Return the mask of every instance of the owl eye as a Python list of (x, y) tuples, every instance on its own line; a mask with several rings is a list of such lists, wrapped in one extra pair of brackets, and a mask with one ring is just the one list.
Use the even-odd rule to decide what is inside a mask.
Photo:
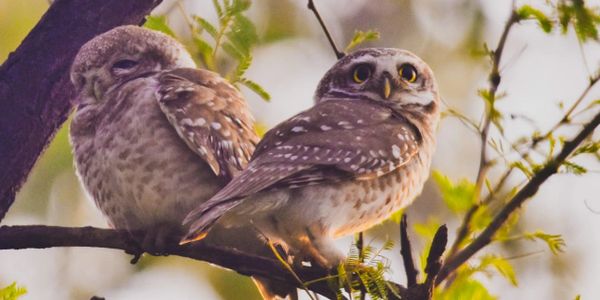
[(417, 72), (415, 68), (411, 65), (409, 64), (405, 64), (400, 67), (398, 71), (400, 76), (405, 80), (411, 83), (415, 82), (417, 78)]
[(133, 60), (125, 59), (124, 60), (120, 60), (115, 63), (112, 65), (112, 69), (120, 69), (125, 70), (130, 69), (134, 67), (139, 63)]
[(363, 65), (358, 65), (355, 69), (353, 73), (353, 78), (354, 82), (358, 83), (362, 83), (365, 81), (369, 78), (371, 74), (371, 70), (369, 66), (362, 64)]

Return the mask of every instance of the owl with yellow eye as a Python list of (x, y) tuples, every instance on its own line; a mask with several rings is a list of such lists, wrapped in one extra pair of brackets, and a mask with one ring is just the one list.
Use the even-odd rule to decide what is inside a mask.
[(389, 217), (392, 213), (409, 205), (420, 192), (428, 176), (435, 140), (434, 134), (439, 118), (440, 100), (436, 83), (431, 70), (419, 57), (407, 51), (390, 48), (370, 48), (357, 51), (339, 60), (322, 78), (315, 93), (315, 105), (271, 129), (257, 146), (247, 168), (214, 196), (199, 206), (187, 216), (185, 223), (189, 229), (183, 243), (202, 239), (216, 222), (230, 227), (241, 226), (254, 226), (272, 241), (281, 244), (297, 259), (314, 261), (326, 267), (332, 267), (344, 260), (344, 255), (334, 246), (333, 239), (365, 230)]

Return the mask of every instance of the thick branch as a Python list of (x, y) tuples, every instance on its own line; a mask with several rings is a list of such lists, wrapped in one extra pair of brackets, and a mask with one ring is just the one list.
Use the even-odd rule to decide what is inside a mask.
[(563, 163), (588, 136), (597, 128), (600, 123), (600, 111), (590, 122), (586, 124), (576, 137), (570, 141), (565, 143), (559, 154), (553, 159), (547, 162), (542, 169), (535, 174), (523, 187), (503, 208), (486, 228), (472, 243), (452, 257), (444, 264), (437, 278), (438, 283), (442, 281), (457, 268), (464, 263), (480, 250), (491, 242), (495, 234), (506, 221), (513, 212), (519, 208), (524, 202), (535, 194), (539, 188), (547, 179), (558, 171), (558, 169)]
[[(125, 238), (124, 234), (114, 230), (89, 227), (74, 228), (53, 226), (31, 225), (27, 226), (0, 226), (0, 250), (7, 249), (38, 249), (56, 247), (89, 247), (119, 249), (131, 253), (135, 253), (139, 250), (136, 245)], [(242, 275), (263, 277), (294, 284), (301, 288), (294, 276), (282, 267), (279, 261), (238, 251), (234, 249), (214, 246), (201, 243), (195, 243), (166, 250), (170, 254), (208, 262), (236, 271)], [(337, 299), (330, 282), (323, 280), (315, 280), (331, 276), (330, 271), (316, 267), (297, 269), (293, 271), (305, 282), (314, 281), (307, 288), (330, 299)], [(389, 282), (402, 296), (404, 288), (395, 283)], [(391, 290), (388, 290), (388, 299), (398, 299)]]
[(14, 201), (15, 195), (27, 176), (38, 157), (54, 134), (66, 119), (73, 105), (69, 100), (73, 98), (73, 93), (69, 78), (69, 69), (72, 61), (81, 45), (96, 35), (123, 24), (141, 24), (144, 18), (162, 0), (56, 0), (18, 48), (0, 67), (0, 221)]

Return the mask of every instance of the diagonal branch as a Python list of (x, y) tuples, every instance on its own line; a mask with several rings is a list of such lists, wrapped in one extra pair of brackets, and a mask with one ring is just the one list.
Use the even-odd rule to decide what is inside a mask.
[(565, 161), (577, 148), (600, 124), (600, 112), (598, 112), (592, 120), (584, 126), (582, 130), (572, 140), (565, 143), (559, 154), (545, 164), (519, 191), (503, 208), (481, 234), (475, 240), (462, 250), (452, 257), (451, 256), (443, 266), (437, 278), (437, 284), (442, 281), (455, 270), (469, 259), (476, 253), (491, 242), (495, 234), (514, 211), (521, 207), (522, 204), (536, 193), (541, 185), (551, 176), (558, 172), (558, 169)]

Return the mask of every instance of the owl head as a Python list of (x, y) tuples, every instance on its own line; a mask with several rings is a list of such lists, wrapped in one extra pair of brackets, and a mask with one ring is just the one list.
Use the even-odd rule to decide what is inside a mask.
[(195, 67), (195, 64), (189, 54), (179, 42), (162, 33), (134, 26), (129, 25), (115, 28), (92, 39), (82, 46), (75, 58), (71, 68), (71, 80), (83, 101), (101, 101), (104, 94), (112, 88), (134, 79), (152, 75), (159, 71), (179, 67)]
[(315, 95), (315, 102), (320, 102), (332, 99), (368, 99), (382, 103), (394, 109), (405, 111), (437, 111), (437, 105), (439, 101), (437, 86), (432, 71), (425, 62), (415, 55), (405, 50), (393, 48), (368, 48), (356, 51), (342, 58), (328, 71), (320, 82)]

